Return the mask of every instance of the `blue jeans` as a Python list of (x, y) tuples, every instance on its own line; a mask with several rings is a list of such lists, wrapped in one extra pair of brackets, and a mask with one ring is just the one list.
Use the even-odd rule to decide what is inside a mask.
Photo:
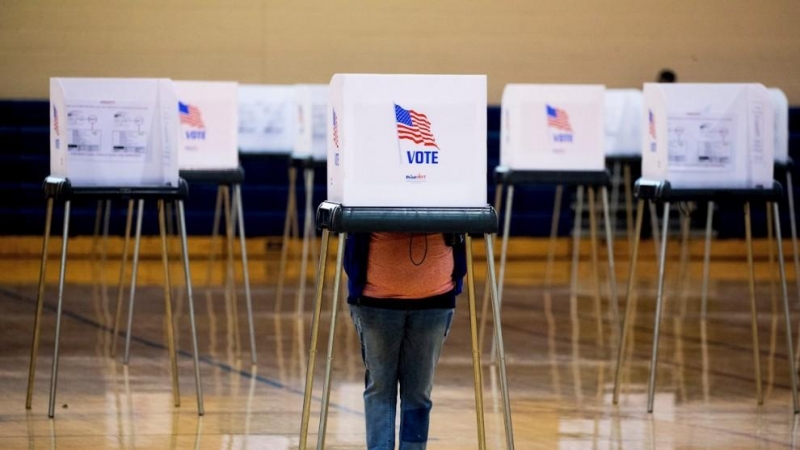
[(400, 432), (400, 450), (425, 450), (428, 437), (429, 419), (432, 403), (430, 398), (436, 365), (444, 342), (449, 332), (454, 313), (454, 309), (397, 310), (350, 305), (351, 315), (361, 342), (362, 358), (366, 367), (364, 399), (365, 407), (367, 444), (368, 450), (394, 450), (397, 396), (399, 387), (401, 403)]

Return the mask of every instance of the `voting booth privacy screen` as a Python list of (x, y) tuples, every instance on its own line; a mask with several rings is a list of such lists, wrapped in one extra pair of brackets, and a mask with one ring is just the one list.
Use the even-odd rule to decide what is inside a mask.
[(175, 87), (178, 98), (179, 134), (178, 161), (180, 170), (230, 170), (238, 168), (238, 83), (232, 82), (174, 81)]
[(641, 118), (642, 113), (643, 97), (642, 91), (638, 89), (606, 89), (605, 94), (605, 156), (620, 157), (641, 156), (642, 125)]
[(295, 131), (296, 113), (294, 104), (295, 100), (295, 85), (239, 85), (239, 150), (244, 153), (289, 154), (292, 150), (295, 140)]
[(157, 186), (178, 186), (178, 102), (173, 82), (168, 79), (56, 78), (50, 78), (50, 168), (52, 176), (68, 178), (74, 187), (96, 186), (121, 187)]
[(350, 206), (418, 207), (486, 207), (486, 160), (487, 106), (486, 75), (391, 75), (337, 74), (331, 79), (328, 112), (328, 200)]
[(501, 155), (501, 165), (514, 170), (551, 170), (596, 171), (605, 169), (604, 134), (604, 85), (552, 85), (510, 84), (505, 87), (502, 98)]
[(673, 84), (645, 83), (644, 88), (644, 101), (643, 122), (645, 133), (642, 145), (642, 173), (644, 178), (669, 181), (674, 188), (755, 188), (772, 186), (774, 159), (774, 109), (767, 89), (761, 84)]
[(296, 138), (292, 155), (296, 158), (312, 158), (316, 161), (325, 161), (327, 156), (327, 118), (329, 91), (329, 85), (312, 85), (305, 84), (296, 86), (295, 104), (297, 113)]
[(774, 136), (775, 140), (774, 153), (774, 158), (775, 162), (783, 164), (787, 163), (789, 158), (789, 120), (788, 116), (789, 106), (788, 99), (782, 90), (775, 88), (769, 88), (770, 96), (774, 110)]

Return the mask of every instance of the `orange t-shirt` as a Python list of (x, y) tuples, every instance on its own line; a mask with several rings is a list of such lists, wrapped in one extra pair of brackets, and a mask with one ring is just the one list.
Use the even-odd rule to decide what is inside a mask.
[(371, 234), (367, 270), (367, 281), (363, 291), (363, 295), (374, 298), (414, 299), (422, 299), (444, 294), (455, 288), (452, 276), (454, 265), (452, 248), (446, 245), (442, 234), (425, 234), (413, 233), (381, 232)]

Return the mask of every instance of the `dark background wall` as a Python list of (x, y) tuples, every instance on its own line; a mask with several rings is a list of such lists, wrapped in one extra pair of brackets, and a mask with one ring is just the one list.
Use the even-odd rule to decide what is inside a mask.
[[(49, 173), (49, 130), (48, 101), (36, 100), (0, 101), (0, 235), (42, 235), (44, 225), (45, 203), (41, 188), (42, 181)], [(240, 160), (247, 176), (242, 190), (247, 236), (276, 236), (282, 233), (288, 189), (288, 158), (284, 156), (264, 156), (242, 155)], [(532, 186), (516, 188), (511, 235), (548, 236), (555, 186)], [(193, 235), (210, 234), (216, 197), (216, 185), (190, 185), (190, 197), (186, 204), (187, 232)], [(487, 174), (488, 185), (487, 201), (493, 201), (495, 192), (492, 173), (499, 161), (499, 140), (500, 120), (499, 107), (490, 107), (488, 111)], [(715, 222), (718, 236), (722, 238), (744, 236), (740, 208), (719, 208)], [(77, 203), (72, 208), (71, 234), (80, 235), (91, 234), (94, 230), (96, 203)], [(800, 108), (793, 108), (790, 114), (790, 157), (800, 159)], [(567, 235), (572, 226), (573, 215), (570, 207), (573, 191), (566, 189), (558, 233)], [(126, 204), (112, 204), (110, 234), (121, 234), (124, 230)], [(314, 206), (325, 199), (325, 169), (320, 167), (315, 173)], [(155, 216), (155, 204), (147, 208), (143, 229), (145, 234), (156, 234)], [(764, 235), (764, 207), (754, 206), (754, 234)], [(303, 178), (299, 178), (296, 188), (299, 202), (304, 202)], [(694, 223), (701, 227), (706, 214), (694, 214)], [(788, 235), (788, 208), (783, 208), (783, 218)], [(795, 184), (795, 196), (800, 202), (800, 191)], [(634, 167), (634, 181), (638, 175), (639, 169)], [(60, 228), (60, 222), (55, 220), (54, 229)]]

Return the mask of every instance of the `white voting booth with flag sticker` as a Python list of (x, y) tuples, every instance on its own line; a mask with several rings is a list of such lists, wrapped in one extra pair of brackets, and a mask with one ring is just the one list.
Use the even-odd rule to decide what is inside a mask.
[(605, 166), (604, 139), (604, 85), (556, 85), (510, 84), (505, 87), (502, 98), (501, 165), (514, 170), (545, 170), (594, 171), (603, 170)]
[(325, 161), (327, 157), (327, 108), (329, 96), (329, 86), (325, 84), (302, 84), (296, 86), (295, 108), (297, 112), (296, 121), (296, 138), (292, 154), (293, 158), (311, 158), (316, 161)]
[(486, 206), (486, 77), (482, 75), (393, 75), (337, 74), (331, 79), (328, 124), (328, 200), (350, 206), (470, 207)]
[(638, 89), (606, 89), (605, 94), (605, 156), (641, 156), (642, 125), (641, 119), (643, 100), (642, 91)]
[(173, 83), (170, 79), (58, 78), (50, 78), (50, 163), (52, 176), (68, 178), (73, 187), (94, 186), (136, 187), (141, 186), (178, 186), (178, 158), (177, 151), (178, 129), (177, 98)]
[(775, 162), (784, 164), (788, 162), (789, 158), (789, 120), (788, 116), (789, 108), (789, 104), (788, 99), (783, 91), (777, 88), (770, 88), (769, 92), (774, 111), (774, 137), (775, 141), (774, 154), (774, 158)]
[(241, 84), (238, 91), (239, 95), (239, 150), (244, 153), (290, 154), (295, 143), (296, 110), (294, 105), (296, 92), (294, 85), (261, 85)]
[(774, 111), (768, 90), (761, 84), (676, 84), (645, 83), (644, 88), (643, 124), (647, 127), (642, 144), (642, 173), (644, 178), (652, 180), (668, 180), (674, 188), (748, 188), (771, 187), (773, 182), (774, 150)]
[(178, 152), (179, 170), (229, 170), (238, 168), (238, 84), (234, 82), (174, 81), (178, 99), (179, 133), (179, 147)]

